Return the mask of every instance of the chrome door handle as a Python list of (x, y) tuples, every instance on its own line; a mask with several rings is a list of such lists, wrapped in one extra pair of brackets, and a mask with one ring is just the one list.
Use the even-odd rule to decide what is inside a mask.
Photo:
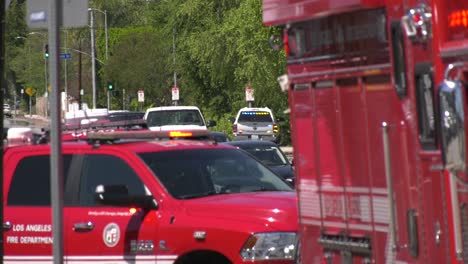
[(3, 224), (3, 229), (6, 230), (10, 230), (12, 227), (12, 223), (9, 221), (5, 222)]
[(87, 222), (85, 223), (78, 223), (74, 224), (73, 230), (79, 232), (85, 231), (89, 231), (93, 230), (94, 226), (95, 225), (91, 222)]

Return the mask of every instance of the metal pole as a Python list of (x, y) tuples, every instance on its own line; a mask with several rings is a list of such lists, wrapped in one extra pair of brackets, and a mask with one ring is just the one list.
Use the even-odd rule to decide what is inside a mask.
[[(103, 13), (104, 13), (105, 27), (105, 36), (106, 54), (106, 66), (108, 62), (108, 34), (107, 17), (107, 12), (105, 9)], [(107, 109), (110, 110), (110, 92), (108, 89), (107, 94)]]
[(47, 119), (48, 115), (48, 106), (49, 102), (48, 89), (48, 85), (47, 68), (47, 58), (44, 53), (44, 69), (45, 87), (45, 116)]
[(124, 111), (126, 107), (125, 102), (125, 88), (123, 88), (122, 91), (122, 103), (123, 109)]
[[(65, 95), (65, 112), (68, 112), (68, 91), (67, 72), (67, 59), (65, 58), (64, 66), (65, 72), (64, 80), (65, 84), (64, 83)], [(67, 45), (68, 31), (65, 31), (65, 35), (64, 46), (66, 49)]]
[(16, 95), (17, 97), (16, 92), (16, 87), (13, 89), (15, 89), (14, 93), (14, 97), (13, 110), (14, 110), (13, 115), (13, 121), (16, 125), (16, 102), (17, 100)]
[[(5, 36), (5, 1), (1, 1), (0, 6), (0, 69), (0, 101), (3, 102), (4, 98), (3, 88), (5, 81), (5, 43), (6, 45)], [(2, 133), (2, 140), (0, 140), (0, 171), (2, 178), (0, 181), (0, 194), (2, 198), (4, 195), (4, 185), (3, 181), (4, 175), (4, 161), (3, 163), (4, 150), (3, 131), (5, 131), (4, 126), (4, 112), (3, 107), (0, 110), (0, 126)], [(4, 230), (2, 227), (0, 230), (0, 263), (3, 263), (4, 255)], [(0, 206), (0, 220), (3, 224), (5, 222), (4, 215), (4, 208), (3, 203)]]
[(108, 61), (108, 33), (107, 16), (107, 12), (108, 11), (104, 10), (105, 26), (105, 34), (106, 50), (106, 65)]
[[(31, 83), (31, 54), (30, 49), (31, 51), (31, 45), (28, 39), (28, 50), (29, 64), (28, 75), (29, 79), (29, 83)], [(27, 95), (29, 96), (29, 114), (30, 118), (32, 118), (31, 107), (31, 96)], [(23, 97), (22, 98), (23, 100)]]
[(90, 17), (91, 37), (91, 48), (92, 68), (92, 97), (93, 109), (96, 109), (96, 78), (95, 59), (95, 48), (94, 29), (94, 14), (92, 10), (90, 10)]
[[(175, 41), (175, 28), (173, 28), (173, 58), (174, 76), (174, 87), (177, 87), (177, 82), (176, 65), (176, 54), (175, 52), (176, 48)], [(178, 101), (176, 100), (175, 99), (173, 103), (176, 107), (178, 105)]]
[(51, 153), (50, 158), (51, 180), (50, 179), (52, 215), (53, 255), (54, 264), (63, 264), (64, 237), (63, 232), (63, 202), (64, 198), (63, 187), (63, 169), (61, 144), (61, 102), (60, 97), (61, 93), (60, 76), (60, 63), (59, 54), (60, 40), (59, 36), (61, 23), (62, 7), (62, 0), (54, 0), (50, 2), (49, 9), (50, 13), (49, 28), (50, 66), (51, 98), (51, 106), (50, 137), (51, 141), (50, 145)]
[(176, 59), (175, 48), (176, 50), (175, 41), (175, 28), (173, 28), (173, 57), (174, 73), (174, 87), (177, 87), (177, 82), (176, 65)]

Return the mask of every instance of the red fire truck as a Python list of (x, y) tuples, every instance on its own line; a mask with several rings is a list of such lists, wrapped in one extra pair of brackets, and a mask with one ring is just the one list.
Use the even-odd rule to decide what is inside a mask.
[(466, 126), (468, 75), (468, 0), (461, 0), (263, 0), (263, 21), (265, 25), (278, 26), (282, 29), (282, 36), (271, 37), (272, 47), (285, 50), (287, 58), (287, 74), (281, 78), (282, 90), (288, 91), (300, 218), (300, 254), (297, 263), (468, 263), (468, 172), (466, 166), (467, 131)]

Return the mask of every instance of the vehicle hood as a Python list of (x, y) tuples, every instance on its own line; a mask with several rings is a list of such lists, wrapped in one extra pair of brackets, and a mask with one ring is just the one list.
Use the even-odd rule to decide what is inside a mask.
[(219, 195), (211, 196), (199, 199), (186, 200), (187, 215), (207, 219), (212, 219), (224, 220), (235, 223), (235, 225), (230, 225), (230, 229), (236, 226), (244, 226), (248, 224), (261, 226), (263, 229), (296, 231), (298, 229), (297, 208), (297, 201), (295, 192), (258, 192), (254, 193), (247, 193)]
[(152, 131), (164, 131), (183, 130), (196, 130), (205, 129), (206, 131), (207, 127), (206, 126), (192, 125), (167, 125), (163, 126), (151, 126), (147, 128)]

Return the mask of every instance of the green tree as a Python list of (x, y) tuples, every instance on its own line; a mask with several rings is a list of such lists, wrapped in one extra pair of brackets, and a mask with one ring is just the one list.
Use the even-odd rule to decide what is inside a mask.
[(104, 69), (104, 79), (111, 81), (115, 85), (115, 89), (121, 91), (124, 89), (127, 94), (137, 96), (137, 91), (141, 89), (145, 91), (145, 97), (149, 102), (153, 102), (157, 99), (161, 100), (169, 96), (169, 87), (166, 81), (169, 77), (167, 76), (165, 54), (164, 50), (167, 50), (167, 47), (162, 46), (161, 35), (157, 30), (151, 27), (141, 27), (137, 28), (113, 29), (111, 33), (115, 39), (108, 62)]

